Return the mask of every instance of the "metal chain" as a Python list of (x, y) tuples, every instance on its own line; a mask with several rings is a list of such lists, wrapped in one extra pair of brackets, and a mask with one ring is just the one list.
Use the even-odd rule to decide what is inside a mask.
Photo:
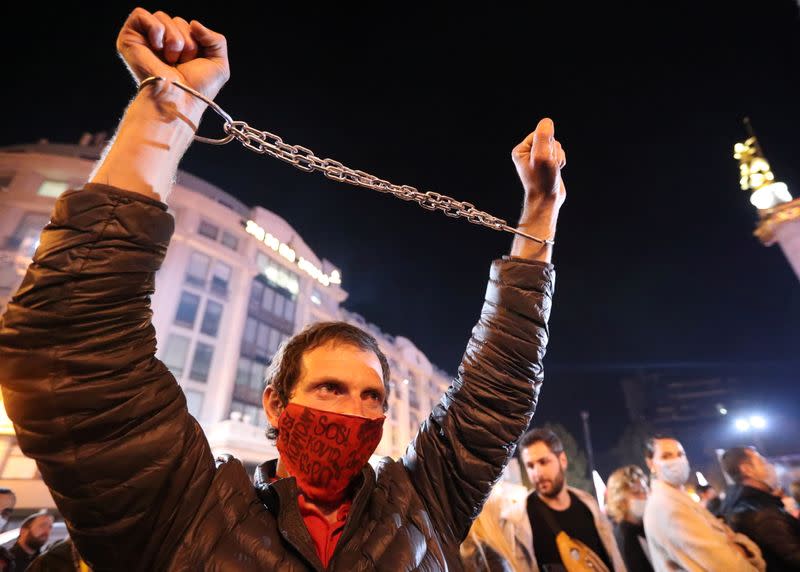
[[(327, 178), (384, 193), (390, 194), (402, 200), (415, 202), (424, 209), (432, 211), (440, 210), (447, 216), (454, 218), (464, 218), (469, 222), (496, 230), (507, 231), (544, 245), (554, 245), (554, 240), (535, 237), (508, 225), (506, 221), (478, 209), (471, 203), (462, 201), (431, 191), (423, 192), (410, 185), (398, 185), (361, 170), (354, 170), (330, 158), (319, 158), (312, 150), (302, 146), (288, 144), (279, 136), (269, 132), (257, 130), (243, 121), (235, 121), (217, 104), (192, 88), (174, 80), (170, 83), (207, 103), (224, 121), (223, 128), (227, 136), (218, 140), (195, 135), (195, 140), (208, 144), (223, 145), (236, 139), (245, 147), (257, 153), (270, 156), (285, 162), (305, 172), (320, 172)], [(146, 86), (157, 81), (171, 81), (164, 78), (152, 76), (144, 80), (140, 85), (140, 90)]]

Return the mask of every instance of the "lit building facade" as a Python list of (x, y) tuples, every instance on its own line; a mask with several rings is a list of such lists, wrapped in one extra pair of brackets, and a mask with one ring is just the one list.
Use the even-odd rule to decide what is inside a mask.
[[(286, 220), (261, 206), (249, 207), (215, 186), (181, 170), (169, 202), (176, 226), (167, 256), (157, 276), (152, 303), (160, 359), (170, 368), (186, 395), (189, 410), (200, 422), (215, 453), (231, 453), (251, 467), (278, 454), (263, 433), (267, 422), (261, 404), (265, 369), (281, 342), (310, 323), (328, 320), (344, 320), (372, 333), (388, 357), (392, 373), (390, 402), (383, 437), (375, 455), (398, 457), (452, 379), (436, 367), (406, 338), (388, 335), (362, 317), (344, 309), (346, 279), (332, 262), (318, 257)], [(37, 246), (39, 233), (48, 220), (56, 197), (67, 188), (79, 188), (88, 178), (102, 150), (86, 136), (79, 145), (34, 144), (0, 148), (0, 314), (17, 288)], [(21, 455), (8, 420), (0, 425), (0, 487), (31, 491), (19, 499), (19, 507), (52, 506), (32, 461)]]

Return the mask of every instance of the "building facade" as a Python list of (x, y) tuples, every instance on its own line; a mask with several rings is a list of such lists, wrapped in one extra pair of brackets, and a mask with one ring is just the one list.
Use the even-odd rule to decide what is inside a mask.
[[(232, 453), (251, 468), (277, 454), (265, 436), (266, 420), (261, 404), (265, 369), (282, 342), (310, 323), (342, 319), (374, 334), (390, 362), (392, 375), (390, 400), (383, 438), (375, 455), (398, 457), (452, 380), (406, 338), (388, 335), (362, 317), (344, 309), (346, 279), (332, 261), (321, 259), (284, 218), (260, 206), (249, 207), (223, 190), (182, 170), (170, 198), (170, 211), (175, 219), (175, 231), (163, 265), (156, 277), (156, 291), (152, 298), (153, 320), (157, 335), (158, 357), (169, 367), (186, 395), (189, 410), (201, 424), (215, 453)], [(0, 314), (18, 286), (33, 255), (56, 198), (67, 189), (80, 187), (88, 178), (102, 150), (86, 135), (78, 146), (43, 143), (0, 148)], [(0, 421), (0, 487), (31, 491), (19, 497), (19, 507), (52, 506), (33, 463), (21, 454), (7, 418)]]

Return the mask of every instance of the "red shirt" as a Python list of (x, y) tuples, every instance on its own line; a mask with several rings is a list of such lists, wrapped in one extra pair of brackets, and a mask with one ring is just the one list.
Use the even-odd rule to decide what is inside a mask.
[(329, 523), (327, 519), (317, 507), (307, 501), (302, 493), (298, 495), (298, 504), (300, 513), (313, 540), (319, 557), (324, 567), (327, 567), (344, 528), (345, 522), (352, 504), (351, 500), (345, 500), (336, 512), (336, 519), (334, 523)]

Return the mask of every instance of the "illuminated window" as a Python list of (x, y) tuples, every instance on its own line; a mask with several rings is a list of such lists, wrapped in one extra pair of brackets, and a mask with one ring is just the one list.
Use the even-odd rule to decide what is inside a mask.
[(41, 196), (57, 198), (65, 191), (69, 188), (69, 183), (60, 181), (45, 180), (40, 186), (37, 191), (37, 195)]
[(266, 255), (259, 252), (257, 255), (257, 265), (263, 275), (273, 284), (278, 287), (289, 291), (291, 294), (296, 295), (299, 291), (299, 278), (296, 274), (287, 270), (272, 260)]
[(231, 401), (231, 413), (236, 412), (241, 413), (243, 421), (254, 425), (264, 427), (267, 422), (265, 413), (262, 407), (236, 400)]
[(189, 292), (183, 291), (180, 299), (178, 308), (175, 319), (175, 322), (193, 329), (200, 301), (200, 297), (197, 295)]
[(220, 304), (211, 300), (208, 300), (206, 306), (201, 327), (201, 332), (210, 336), (216, 336), (219, 328), (223, 306)]
[(213, 347), (199, 341), (196, 346), (189, 375), (190, 379), (201, 382), (206, 382), (209, 374), (213, 353)]
[(219, 261), (216, 261), (212, 270), (211, 283), (211, 290), (216, 293), (221, 294), (227, 294), (232, 271), (231, 267)]
[(175, 334), (170, 334), (165, 347), (163, 354), (161, 358), (163, 362), (170, 370), (176, 378), (180, 378), (183, 372), (188, 351), (189, 341), (187, 337)]
[(186, 273), (186, 282), (199, 286), (205, 286), (207, 276), (210, 263), (210, 258), (207, 256), (198, 252), (193, 252), (190, 258)]
[(199, 391), (187, 389), (183, 389), (185, 395), (189, 412), (194, 417), (198, 419), (201, 413), (204, 399), (204, 393)]

